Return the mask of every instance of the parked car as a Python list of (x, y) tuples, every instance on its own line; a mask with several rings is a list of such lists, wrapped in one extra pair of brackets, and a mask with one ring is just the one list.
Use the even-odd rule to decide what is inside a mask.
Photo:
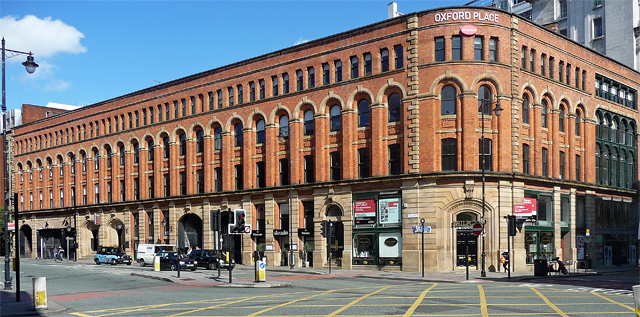
[(165, 251), (170, 252), (175, 251), (175, 246), (171, 245), (159, 244), (139, 244), (137, 250), (136, 255), (136, 259), (140, 266), (145, 266), (148, 262), (148, 264), (152, 264), (155, 256), (158, 252)]
[(179, 264), (181, 270), (188, 270), (195, 271), (197, 267), (198, 263), (196, 260), (187, 257), (186, 255), (174, 252), (169, 252), (163, 251), (156, 254), (160, 260), (160, 270), (170, 270), (172, 271), (177, 270)]
[[(225, 252), (221, 251), (218, 251), (218, 261), (220, 268), (227, 269), (228, 269), (229, 265), (229, 264), (226, 260), (226, 256)], [(233, 260), (231, 260), (231, 269), (234, 269), (235, 267), (235, 261)], [(215, 251), (209, 251), (214, 254), (217, 252)]]
[(118, 248), (114, 247), (99, 247), (98, 251), (94, 256), (94, 261), (98, 266), (102, 263), (107, 263), (113, 265), (120, 264), (124, 264), (131, 265), (133, 261), (131, 257), (122, 250)]
[(197, 266), (212, 270), (217, 269), (219, 265), (219, 260), (214, 251), (196, 249), (198, 250), (193, 250), (187, 254), (188, 257), (193, 259), (197, 261)]

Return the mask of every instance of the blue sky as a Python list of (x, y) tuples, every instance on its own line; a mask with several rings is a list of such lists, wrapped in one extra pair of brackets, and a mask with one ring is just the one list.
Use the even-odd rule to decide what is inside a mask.
[[(155, 85), (295, 45), (387, 19), (387, 5), (390, 1), (157, 1), (22, 1), (0, 0), (0, 36), (6, 37), (6, 49), (34, 52), (35, 62), (41, 65), (34, 74), (28, 75), (21, 64), (27, 57), (22, 55), (7, 59), (6, 72), (6, 96), (8, 109), (16, 109), (25, 103), (39, 105), (54, 103), (84, 106), (116, 97)], [(436, 0), (408, 1), (398, 0), (398, 12), (408, 13), (446, 6), (464, 5), (469, 0)]]

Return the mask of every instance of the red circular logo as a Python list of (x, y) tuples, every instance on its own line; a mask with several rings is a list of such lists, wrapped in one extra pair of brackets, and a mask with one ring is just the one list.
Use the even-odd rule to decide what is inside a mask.
[(477, 28), (476, 26), (471, 24), (468, 24), (461, 27), (460, 32), (465, 35), (470, 36), (475, 35), (477, 32)]
[(473, 233), (476, 235), (480, 235), (482, 232), (482, 225), (479, 223), (475, 223), (473, 226)]

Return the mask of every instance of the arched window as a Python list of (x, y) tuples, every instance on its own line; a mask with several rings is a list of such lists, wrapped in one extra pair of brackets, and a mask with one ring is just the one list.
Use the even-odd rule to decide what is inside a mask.
[(529, 124), (529, 111), (530, 107), (529, 103), (529, 99), (528, 95), (523, 95), (522, 117), (522, 122), (525, 123)]
[(602, 180), (602, 184), (605, 185), (609, 185), (609, 175), (610, 157), (609, 148), (605, 146), (602, 154), (601, 161), (602, 165), (601, 166)]
[(618, 176), (619, 187), (627, 187), (626, 180), (626, 170), (627, 168), (625, 159), (627, 154), (624, 150), (621, 150), (619, 157), (619, 178)]
[(134, 159), (134, 164), (140, 163), (139, 162), (139, 145), (140, 144), (136, 143), (133, 145)]
[(369, 106), (369, 102), (367, 99), (363, 99), (358, 102), (358, 126), (360, 127), (364, 127), (369, 126), (370, 118)]
[(612, 120), (611, 123), (610, 140), (613, 142), (617, 142), (618, 140), (618, 124), (616, 120)]
[(119, 145), (120, 161), (120, 165), (123, 166), (124, 166), (125, 162), (125, 149), (123, 144)]
[(235, 135), (235, 140), (234, 145), (237, 147), (241, 147), (243, 144), (243, 127), (242, 123), (237, 123), (239, 124), (236, 124), (234, 129)]
[(452, 114), (456, 114), (456, 90), (453, 86), (447, 85), (442, 88), (441, 95), (441, 114), (443, 115)]
[(214, 150), (221, 150), (222, 148), (222, 134), (221, 136), (222, 131), (219, 127), (214, 130)]
[(613, 186), (618, 186), (618, 174), (619, 176), (618, 167), (619, 169), (618, 160), (618, 152), (616, 148), (614, 148), (611, 154), (611, 162), (610, 181), (610, 185)]
[(610, 122), (608, 117), (606, 115), (603, 119), (602, 128), (601, 126), (602, 133), (601, 135), (602, 139), (607, 140), (609, 140)]
[(204, 137), (203, 132), (202, 130), (198, 130), (196, 133), (196, 153), (203, 153), (204, 149)]
[(601, 161), (602, 149), (600, 144), (596, 143), (596, 153), (595, 151), (596, 159), (596, 167), (595, 165), (596, 171), (596, 183), (601, 184), (601, 173), (600, 166), (602, 165)]
[(186, 135), (187, 134), (183, 133), (179, 135), (179, 155), (181, 156), (185, 156), (186, 154)]
[(560, 106), (559, 113), (559, 131), (561, 132), (565, 132), (565, 111), (564, 106)]
[(580, 112), (576, 111), (575, 124), (575, 134), (576, 136), (580, 136), (581, 134), (580, 130), (581, 124), (580, 126), (581, 120)]
[(341, 124), (340, 107), (337, 105), (333, 105), (330, 109), (330, 131), (339, 131), (341, 128)]
[(168, 159), (170, 154), (170, 145), (169, 138), (168, 136), (163, 138), (163, 157), (164, 159)]
[(401, 98), (399, 94), (395, 93), (392, 93), (388, 98), (388, 122), (396, 122), (400, 121), (401, 117)]
[(261, 144), (265, 143), (265, 138), (266, 140), (265, 133), (265, 125), (264, 120), (261, 119), (256, 122), (256, 142), (257, 144)]
[(148, 157), (148, 161), (152, 162), (153, 160), (154, 162), (154, 141), (150, 139), (150, 140), (147, 141)]
[(313, 135), (314, 133), (315, 128), (314, 123), (314, 115), (312, 110), (306, 110), (304, 113), (304, 135)]
[(288, 116), (284, 115), (279, 118), (279, 136), (285, 136), (289, 137), (290, 136), (289, 132), (289, 120)]
[(491, 115), (491, 110), (492, 100), (491, 91), (488, 86), (484, 85), (479, 88), (478, 93), (478, 113), (481, 114)]
[[(106, 148), (107, 167), (107, 168), (111, 168), (112, 166), (112, 153), (111, 148)], [(62, 175), (62, 168), (60, 168), (61, 175)]]
[(548, 104), (546, 100), (544, 99), (542, 100), (541, 115), (541, 125), (543, 128), (547, 128), (547, 120), (548, 108)]

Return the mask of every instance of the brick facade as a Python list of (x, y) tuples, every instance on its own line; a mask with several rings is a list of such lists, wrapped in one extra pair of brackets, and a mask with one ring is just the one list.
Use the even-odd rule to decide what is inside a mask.
[[(426, 11), (395, 18), (159, 85), (16, 128), (16, 190), (23, 199), (22, 225), (32, 227), (33, 249), (37, 230), (55, 241), (64, 237), (48, 230), (65, 228), (69, 216), (78, 213), (79, 255), (92, 255), (93, 244), (122, 245), (132, 254), (137, 243), (166, 242), (186, 248), (194, 243), (213, 248), (209, 211), (219, 209), (246, 208), (248, 223), (262, 232), (242, 237), (241, 261), (247, 265), (256, 242), (274, 246), (267, 254), (269, 265), (281, 265), (288, 240), (273, 235), (274, 229), (284, 229), (289, 192), (284, 169), (291, 158), (293, 242), (301, 248), (305, 242), (314, 246), (312, 266), (327, 266), (325, 240), (320, 234), (321, 220), (338, 221), (343, 227), (335, 255), (344, 268), (383, 266), (388, 269), (446, 271), (456, 268), (458, 234), (468, 229), (462, 223), (465, 216), (480, 221), (484, 210), (486, 223), (487, 269), (496, 269), (500, 251), (506, 248), (504, 217), (528, 195), (551, 196), (548, 226), (530, 226), (513, 239), (515, 270), (530, 269), (530, 237), (551, 237), (544, 248), (565, 259), (578, 259), (577, 236), (598, 225), (592, 215), (601, 199), (632, 203), (632, 215), (637, 227), (636, 194), (637, 168), (636, 141), (637, 103), (625, 106), (594, 94), (596, 73), (634, 90), (636, 99), (640, 74), (545, 29), (502, 11), (467, 7)], [(627, 152), (632, 159), (631, 184), (602, 184), (596, 171), (596, 135), (602, 120), (599, 109), (625, 123), (634, 139)], [(371, 227), (362, 227), (354, 213), (354, 201), (375, 201), (377, 218), (384, 202), (398, 200), (397, 211), (401, 216), (400, 226), (383, 226), (381, 218)], [(483, 122), (485, 138), (491, 141), (486, 178), (485, 207), (482, 203), (480, 145)], [(479, 90), (487, 88), (492, 109), (498, 102), (504, 110), (501, 115), (479, 115)], [(411, 231), (421, 217), (433, 230), (427, 235), (425, 259), (420, 260), (419, 236)], [(454, 87), (455, 113), (443, 114), (443, 87)], [(354, 239), (380, 245), (373, 254), (354, 244)], [(444, 38), (443, 59), (437, 60), (436, 38)], [(463, 35), (460, 28), (471, 23), (478, 29), (475, 34)], [(584, 221), (576, 221), (576, 205), (586, 206)], [(453, 140), (456, 151), (443, 153), (443, 140)], [(564, 197), (568, 197), (572, 220), (565, 222)], [(398, 121), (391, 110), (397, 97), (401, 100)], [(529, 101), (528, 123), (523, 122), (523, 102)], [(287, 122), (289, 141), (277, 138)], [(305, 225), (311, 236), (294, 234)], [(453, 50), (460, 36), (460, 60)], [(544, 75), (540, 66), (542, 54), (547, 56)], [(560, 64), (570, 77), (559, 79)], [(264, 126), (264, 143), (259, 138), (258, 126)], [(454, 168), (442, 169), (452, 156)], [(165, 138), (169, 145), (169, 157), (164, 157)], [(302, 72), (302, 89), (298, 90), (298, 72)], [(339, 117), (332, 116), (332, 107), (339, 106)], [(305, 121), (305, 111), (311, 111), (313, 121)], [(529, 148), (529, 158), (522, 156), (525, 143)], [(548, 113), (546, 128), (542, 122), (543, 112)], [(342, 71), (336, 76), (337, 61), (341, 62)], [(352, 57), (358, 57), (357, 66), (352, 70)], [(289, 75), (288, 92), (283, 74)], [(325, 85), (325, 66), (330, 80)]]

